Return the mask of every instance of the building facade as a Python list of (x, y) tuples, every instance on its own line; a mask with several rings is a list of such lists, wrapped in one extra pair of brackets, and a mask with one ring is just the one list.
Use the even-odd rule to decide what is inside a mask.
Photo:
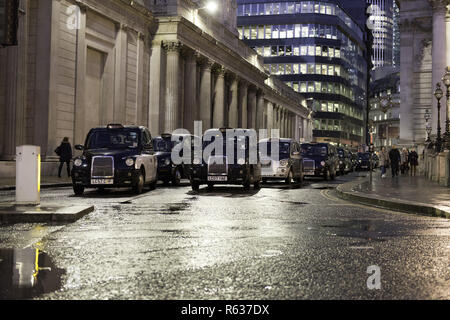
[[(265, 72), (262, 61), (254, 51), (238, 39), (235, 20), (236, 1), (224, 1), (216, 17), (203, 10), (204, 2), (185, 0), (150, 1), (114, 0), (21, 0), (19, 46), (0, 49), (0, 69), (8, 71), (0, 74), (0, 160), (14, 160), (16, 145), (30, 144), (41, 146), (44, 163), (44, 174), (49, 174), (55, 160), (54, 150), (63, 137), (69, 137), (73, 144), (82, 144), (90, 128), (111, 123), (148, 126), (153, 136), (180, 128), (193, 132), (195, 120), (201, 121), (204, 130), (214, 127), (242, 127), (258, 129), (279, 129), (283, 136), (311, 141), (312, 131), (311, 111), (306, 107), (305, 98)], [(3, 168), (14, 164), (2, 161)]]
[(384, 146), (389, 148), (394, 145), (398, 145), (400, 136), (400, 72), (392, 72), (392, 68), (387, 68), (386, 72), (380, 72), (383, 70), (379, 69), (375, 73), (375, 78), (371, 83), (369, 104), (370, 106), (369, 121), (371, 128), (372, 142), (378, 150), (379, 149)]
[(364, 58), (365, 54), (364, 33), (362, 29), (341, 7), (336, 1), (276, 1), (238, 0), (238, 29), (240, 38), (257, 51), (263, 57), (266, 70), (306, 97), (308, 102), (315, 112), (314, 140), (356, 147), (365, 142), (365, 123), (367, 64)]
[[(433, 129), (432, 136), (436, 137), (437, 132), (438, 116), (437, 100), (434, 96), (436, 84), (442, 80), (446, 67), (450, 65), (450, 15), (447, 7), (450, 3), (446, 0), (399, 0), (400, 14), (401, 49), (401, 109), (400, 136), (402, 144), (422, 144), (427, 138), (425, 116), (426, 110), (430, 110), (432, 114), (431, 124)], [(441, 100), (442, 106), (440, 115), (442, 132), (445, 132), (445, 120), (449, 111), (445, 108), (445, 98)], [(441, 85), (445, 93), (445, 86)]]

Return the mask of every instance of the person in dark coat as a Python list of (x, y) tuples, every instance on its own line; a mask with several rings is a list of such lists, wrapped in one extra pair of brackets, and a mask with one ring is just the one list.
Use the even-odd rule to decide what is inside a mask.
[(397, 146), (393, 146), (390, 152), (389, 151), (389, 156), (391, 165), (392, 173), (392, 177), (394, 177), (398, 176), (399, 172), (399, 167), (401, 160), (401, 155), (399, 151), (396, 147)]
[(419, 157), (415, 149), (412, 149), (412, 150), (409, 155), (409, 162), (411, 169), (411, 176), (416, 176), (417, 167), (419, 164)]
[(69, 138), (65, 137), (62, 142), (60, 146), (55, 150), (55, 152), (60, 158), (60, 164), (58, 172), (58, 177), (61, 178), (62, 169), (65, 162), (67, 166), (67, 170), (68, 176), (69, 178), (71, 173), (70, 165), (70, 161), (71, 161), (73, 156), (72, 153), (72, 149), (71, 145), (69, 141)]

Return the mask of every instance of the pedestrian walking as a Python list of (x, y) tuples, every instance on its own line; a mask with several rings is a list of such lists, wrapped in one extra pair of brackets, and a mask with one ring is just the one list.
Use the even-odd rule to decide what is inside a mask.
[(417, 168), (418, 164), (419, 166), (419, 160), (418, 162), (419, 157), (417, 153), (414, 148), (413, 148), (410, 154), (409, 155), (409, 163), (411, 167), (411, 176), (416, 176)]
[(67, 173), (69, 178), (71, 174), (70, 162), (73, 156), (72, 153), (72, 148), (68, 137), (65, 137), (62, 142), (60, 146), (55, 150), (55, 152), (60, 158), (60, 163), (58, 173), (58, 177), (61, 178), (61, 175), (64, 163), (66, 163), (67, 167)]
[(403, 148), (401, 154), (401, 173), (404, 174), (408, 172), (409, 166), (408, 164), (409, 162), (408, 158), (409, 154), (406, 148)]
[(389, 157), (392, 171), (392, 177), (395, 177), (399, 175), (399, 168), (401, 160), (401, 156), (399, 151), (396, 147), (395, 145), (394, 145), (389, 153)]
[(385, 147), (382, 147), (382, 149), (379, 155), (381, 170), (382, 177), (383, 179), (386, 178), (387, 168), (389, 164), (389, 155)]

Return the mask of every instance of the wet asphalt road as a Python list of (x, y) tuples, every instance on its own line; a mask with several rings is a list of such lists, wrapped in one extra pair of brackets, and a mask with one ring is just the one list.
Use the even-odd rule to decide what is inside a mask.
[[(279, 184), (269, 184), (259, 191), (244, 192), (240, 187), (218, 187), (212, 192), (202, 189), (196, 194), (187, 185), (177, 188), (163, 187), (136, 197), (126, 191), (111, 191), (104, 194), (89, 192), (82, 198), (74, 197), (70, 188), (43, 190), (42, 201), (64, 204), (93, 204), (97, 210), (76, 223), (65, 225), (40, 225), (34, 224), (0, 225), (0, 249), (38, 248), (44, 251), (52, 263), (52, 270), (39, 272), (44, 282), (43, 289), (31, 295), (36, 299), (299, 299), (450, 299), (450, 220), (431, 218), (397, 213), (350, 203), (337, 199), (333, 190), (340, 182), (351, 180), (352, 176), (345, 176), (332, 183), (311, 180), (305, 186), (289, 188)], [(381, 290), (368, 290), (367, 283), (369, 266), (378, 266), (381, 270)], [(0, 194), (0, 202), (12, 199), (12, 193), (4, 192)]]

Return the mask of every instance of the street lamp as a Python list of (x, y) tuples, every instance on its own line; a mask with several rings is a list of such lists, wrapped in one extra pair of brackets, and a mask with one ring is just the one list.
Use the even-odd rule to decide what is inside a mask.
[(446, 113), (446, 130), (444, 134), (444, 142), (446, 149), (450, 149), (450, 67), (446, 67), (446, 72), (442, 80), (445, 85), (447, 89)]
[(427, 138), (426, 142), (429, 143), (431, 142), (430, 136), (432, 131), (432, 127), (430, 122), (431, 118), (431, 114), (429, 110), (427, 109), (424, 117), (426, 122), (426, 126)]
[(441, 84), (439, 83), (437, 83), (436, 87), (437, 87), (434, 93), (435, 96), (438, 101), (437, 107), (438, 109), (438, 120), (437, 133), (436, 148), (436, 152), (440, 153), (441, 152), (442, 140), (441, 135), (440, 116), (440, 107), (441, 109), (440, 100), (441, 100), (443, 96), (443, 92), (441, 88)]
[(200, 10), (204, 9), (210, 13), (213, 14), (218, 10), (218, 5), (217, 0), (210, 0), (206, 2), (205, 6), (199, 8), (196, 10)]

